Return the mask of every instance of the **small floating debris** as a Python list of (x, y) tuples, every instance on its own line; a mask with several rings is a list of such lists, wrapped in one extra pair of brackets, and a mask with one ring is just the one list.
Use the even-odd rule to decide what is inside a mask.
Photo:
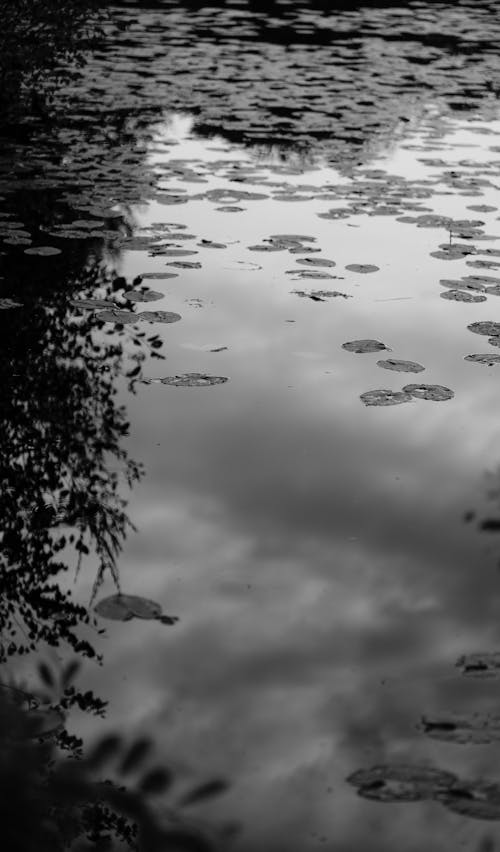
[(292, 293), (304, 298), (308, 298), (314, 301), (324, 301), (329, 298), (341, 297), (346, 299), (353, 297), (350, 295), (339, 291), (317, 290), (306, 291), (298, 290), (293, 290)]
[(103, 618), (121, 621), (128, 621), (134, 618), (149, 620), (157, 620), (164, 624), (173, 625), (180, 619), (176, 617), (164, 615), (162, 609), (161, 605), (154, 601), (138, 596), (121, 594), (117, 594), (103, 599), (96, 604), (94, 608), (96, 613)]
[(360, 398), (366, 406), (385, 406), (401, 404), (412, 401), (412, 395), (404, 391), (395, 391), (387, 389), (377, 389), (360, 394)]
[(375, 265), (371, 264), (350, 264), (345, 266), (347, 270), (358, 273), (370, 273), (374, 272), (379, 271), (379, 267)]
[(403, 392), (408, 393), (412, 396), (418, 399), (437, 401), (445, 401), (454, 397), (454, 392), (450, 389), (444, 386), (427, 384), (410, 384), (403, 387)]
[(406, 764), (385, 764), (366, 769), (359, 770), (351, 774), (345, 781), (357, 788), (358, 796), (382, 802), (408, 802), (434, 798), (439, 791), (445, 791), (458, 780), (454, 774), (429, 766), (418, 766)]
[(384, 344), (376, 340), (366, 339), (351, 341), (342, 344), (342, 348), (348, 351), (360, 354), (369, 353), (385, 350), (390, 351), (390, 349)]
[(484, 365), (492, 367), (500, 363), (500, 354), (489, 353), (491, 354), (474, 354), (465, 356), (463, 360)]
[[(215, 376), (199, 373), (187, 373), (182, 375), (170, 376), (157, 380), (163, 384), (178, 387), (205, 387), (222, 384), (228, 382), (228, 377), (219, 376)], [(144, 383), (151, 383), (156, 380), (150, 380), (146, 379)]]
[(405, 372), (418, 373), (425, 370), (425, 367), (415, 362), (394, 359), (378, 360), (376, 365), (382, 368), (399, 372)]

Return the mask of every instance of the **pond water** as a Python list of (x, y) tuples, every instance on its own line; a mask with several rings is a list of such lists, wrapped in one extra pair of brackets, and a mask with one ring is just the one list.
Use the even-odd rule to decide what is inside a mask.
[[(251, 118), (244, 134), (210, 135), (194, 109), (181, 109), (169, 110), (142, 118), (141, 130), (114, 139), (118, 149), (103, 181), (93, 182), (103, 165), (77, 126), (59, 128), (58, 159), (46, 160), (55, 139), (43, 130), (37, 143), (44, 169), (35, 175), (9, 150), (2, 173), (6, 213), (2, 220), (3, 427), (3, 544), (9, 564), (48, 564), (71, 569), (58, 583), (83, 607), (92, 606), (101, 635), (84, 626), (81, 634), (103, 657), (102, 667), (86, 662), (79, 686), (110, 702), (104, 721), (75, 708), (67, 725), (85, 740), (108, 728), (151, 734), (159, 760), (170, 764), (182, 781), (216, 775), (230, 781), (226, 794), (197, 808), (199, 820), (235, 822), (234, 850), (358, 850), (495, 850), (500, 844), (499, 586), (500, 466), (500, 122), (492, 105), (466, 119), (445, 112), (435, 99), (420, 103), (405, 131), (387, 121), (362, 152), (352, 143), (349, 157), (318, 144), (284, 149)], [(49, 632), (75, 623), (71, 611), (58, 618), (28, 594), (36, 579), (28, 572), (24, 592), (40, 629), (36, 640), (53, 663), (65, 656)], [(14, 652), (5, 672), (31, 672), (31, 658), (20, 664)], [(95, 82), (109, 58), (97, 57), (90, 71)], [(84, 556), (76, 573), (75, 540)], [(149, 19), (136, 23), (142, 40)], [(303, 139), (315, 136), (307, 119)]]

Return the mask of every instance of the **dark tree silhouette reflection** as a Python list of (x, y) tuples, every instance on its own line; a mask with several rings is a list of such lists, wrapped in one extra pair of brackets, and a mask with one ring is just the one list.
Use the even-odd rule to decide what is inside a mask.
[(77, 604), (59, 582), (60, 575), (73, 563), (78, 572), (82, 559), (91, 552), (98, 561), (95, 591), (108, 570), (119, 588), (117, 558), (130, 525), (122, 490), (123, 482), (130, 486), (141, 477), (141, 466), (130, 458), (121, 443), (129, 428), (125, 409), (117, 403), (117, 382), (126, 373), (132, 386), (139, 371), (147, 336), (119, 326), (106, 333), (93, 313), (70, 306), (71, 296), (87, 297), (113, 289), (113, 279), (100, 257), (92, 252), (81, 266), (78, 254), (65, 261), (63, 255), (53, 258), (6, 258), (6, 280), (11, 284), (9, 295), (23, 306), (0, 312), (3, 355), (0, 368), (0, 425), (2, 436), (0, 448), (0, 510), (2, 514), (0, 592), (1, 661), (14, 654), (34, 651), (42, 640), (53, 646), (66, 642), (76, 651), (90, 657), (96, 655), (88, 639), (78, 634), (78, 625), (92, 623), (87, 608)]

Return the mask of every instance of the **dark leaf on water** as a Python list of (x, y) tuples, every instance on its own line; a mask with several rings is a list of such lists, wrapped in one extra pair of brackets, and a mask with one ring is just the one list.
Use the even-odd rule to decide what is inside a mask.
[(95, 315), (97, 319), (104, 322), (110, 322), (118, 324), (126, 324), (138, 322), (139, 316), (133, 312), (117, 309), (113, 309), (111, 310), (105, 310)]
[(477, 303), (486, 301), (487, 297), (484, 295), (474, 293), (466, 291), (450, 289), (439, 294), (442, 299), (460, 302), (471, 303)]
[(344, 266), (347, 270), (358, 273), (369, 273), (379, 271), (379, 267), (375, 265), (371, 264), (351, 264)]
[(423, 366), (415, 362), (394, 359), (378, 360), (377, 365), (385, 369), (401, 372), (408, 372), (417, 373), (426, 369)]
[[(134, 618), (138, 618), (148, 620), (160, 620), (164, 617), (162, 611), (161, 605), (154, 601), (139, 596), (122, 594), (116, 594), (100, 600), (94, 608), (96, 613), (104, 618), (121, 621), (128, 621)], [(172, 624), (179, 619), (172, 617)]]
[(471, 677), (494, 677), (500, 675), (500, 652), (476, 652), (467, 654), (458, 658), (456, 665), (462, 670), (462, 674)]
[(413, 401), (411, 394), (401, 391), (394, 391), (387, 389), (377, 389), (360, 394), (360, 398), (366, 406), (387, 406), (400, 404)]
[(386, 345), (376, 340), (365, 339), (361, 340), (350, 341), (342, 344), (342, 348), (348, 351), (360, 354), (365, 353), (371, 353), (383, 350), (390, 351)]
[(337, 265), (334, 261), (316, 257), (312, 258), (307, 257), (305, 258), (301, 258), (296, 261), (298, 265), (299, 264), (306, 266), (329, 267), (333, 267)]
[(495, 347), (500, 347), (500, 336), (494, 336), (490, 338), (489, 337), (488, 342), (489, 344)]
[(181, 316), (177, 313), (164, 311), (144, 311), (137, 314), (137, 319), (148, 322), (173, 323), (181, 320)]
[(174, 261), (167, 264), (167, 265), (183, 269), (201, 269), (202, 265), (200, 262)]
[(492, 367), (500, 363), (500, 354), (490, 353), (492, 354), (474, 354), (465, 356), (464, 360), (471, 362), (480, 364)]
[(130, 301), (139, 302), (144, 302), (155, 301), (163, 298), (164, 294), (152, 290), (146, 291), (129, 290), (124, 293), (124, 297)]
[(97, 308), (116, 308), (115, 303), (109, 300), (96, 298), (96, 299), (88, 298), (90, 299), (70, 299), (68, 303), (77, 308), (93, 310)]
[(346, 779), (348, 783), (357, 788), (358, 794), (363, 797), (381, 802), (416, 801), (434, 798), (440, 790), (445, 790), (456, 781), (456, 776), (451, 773), (429, 766), (419, 766), (403, 764), (387, 764), (375, 766), (369, 769), (356, 771)]
[(480, 322), (475, 322), (467, 326), (468, 330), (474, 333), (489, 336), (500, 336), (500, 323), (493, 322), (489, 321), (482, 321)]
[(162, 384), (180, 387), (205, 387), (222, 384), (228, 381), (228, 377), (214, 376), (198, 373), (187, 373), (182, 375), (168, 377), (161, 379)]
[(480, 781), (457, 781), (447, 789), (438, 792), (435, 797), (439, 802), (454, 813), (470, 818), (482, 820), (500, 820), (500, 785), (492, 782), (486, 782)]
[(24, 253), (29, 255), (44, 256), (50, 256), (57, 255), (61, 254), (61, 250), (55, 247), (49, 246), (39, 246), (25, 249)]
[(414, 397), (418, 399), (437, 401), (445, 401), (454, 397), (454, 392), (445, 386), (424, 384), (410, 384), (403, 387), (403, 391), (410, 394)]
[(487, 715), (478, 713), (463, 714), (453, 713), (443, 713), (431, 715), (423, 715), (421, 721), (421, 731), (431, 738), (459, 744), (475, 745), (487, 744), (500, 741), (500, 716)]

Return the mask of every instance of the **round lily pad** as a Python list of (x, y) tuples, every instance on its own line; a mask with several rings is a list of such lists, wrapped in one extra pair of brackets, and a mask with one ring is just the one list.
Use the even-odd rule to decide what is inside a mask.
[(168, 323), (173, 323), (181, 320), (181, 315), (174, 312), (160, 311), (144, 311), (137, 314), (137, 318), (142, 321)]
[(494, 366), (500, 363), (500, 354), (491, 353), (489, 354), (474, 354), (465, 356), (464, 360), (475, 363), (481, 364), (487, 366)]
[(401, 372), (405, 372), (418, 373), (426, 369), (423, 366), (415, 362), (394, 359), (378, 360), (377, 365), (385, 369)]
[(163, 298), (164, 294), (152, 290), (146, 291), (129, 290), (124, 293), (124, 297), (130, 301), (137, 302), (146, 302), (155, 301)]
[(51, 246), (38, 246), (25, 249), (24, 253), (29, 255), (44, 256), (51, 256), (61, 254), (61, 249)]
[(176, 617), (164, 616), (161, 605), (154, 601), (139, 596), (120, 594), (116, 594), (103, 599), (97, 603), (94, 609), (97, 614), (104, 618), (113, 620), (126, 621), (136, 618), (151, 620), (159, 620), (163, 623), (173, 624), (178, 620)]
[(442, 299), (460, 302), (471, 303), (477, 303), (487, 301), (487, 296), (466, 291), (450, 289), (439, 294)]
[(379, 267), (375, 265), (371, 264), (350, 264), (345, 266), (347, 270), (358, 273), (370, 273), (374, 272), (379, 271)]
[(445, 401), (454, 397), (454, 392), (445, 386), (425, 384), (410, 384), (403, 387), (403, 391), (418, 399), (437, 401)]
[(357, 788), (358, 794), (364, 798), (382, 802), (392, 802), (416, 801), (435, 798), (440, 791), (444, 791), (457, 781), (456, 776), (451, 773), (429, 766), (417, 766), (405, 764), (389, 764), (375, 766), (369, 769), (356, 771), (346, 779), (348, 783)]
[(351, 341), (342, 344), (342, 348), (350, 352), (359, 353), (357, 354), (370, 353), (389, 349), (386, 345), (376, 340), (366, 339)]
[(403, 391), (395, 391), (387, 389), (377, 389), (360, 394), (360, 398), (366, 406), (385, 406), (401, 404), (403, 403), (412, 401), (412, 395)]
[(97, 319), (104, 322), (113, 322), (119, 324), (130, 324), (138, 321), (139, 315), (129, 311), (114, 309), (105, 310), (95, 315)]
[(303, 258), (297, 259), (297, 264), (308, 266), (327, 267), (333, 267), (337, 265), (334, 261), (321, 258), (311, 258), (307, 257)]
[(468, 330), (472, 331), (474, 333), (489, 336), (496, 336), (500, 335), (500, 323), (493, 322), (489, 321), (483, 321), (479, 322), (475, 322), (467, 326)]
[(228, 381), (228, 377), (214, 376), (198, 373), (187, 373), (182, 375), (166, 377), (160, 381), (164, 384), (179, 387), (205, 387), (222, 384)]
[(435, 798), (449, 810), (462, 816), (482, 820), (500, 820), (500, 785), (490, 782), (480, 781), (457, 781), (448, 788), (437, 792)]

